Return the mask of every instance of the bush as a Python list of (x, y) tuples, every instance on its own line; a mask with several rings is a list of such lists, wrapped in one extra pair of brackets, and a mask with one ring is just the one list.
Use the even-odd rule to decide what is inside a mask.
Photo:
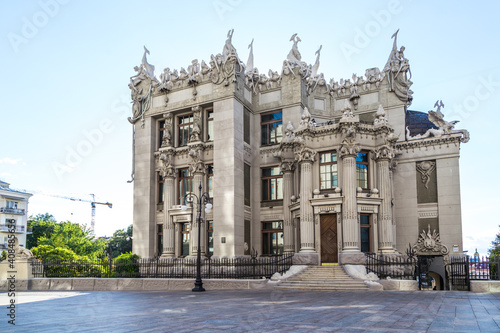
[(123, 253), (113, 260), (113, 270), (112, 277), (140, 277), (139, 264), (138, 262), (140, 258), (138, 255), (129, 252), (127, 253)]
[(5, 250), (4, 249), (1, 253), (0, 258), (0, 262), (1, 262), (7, 259), (7, 251)]

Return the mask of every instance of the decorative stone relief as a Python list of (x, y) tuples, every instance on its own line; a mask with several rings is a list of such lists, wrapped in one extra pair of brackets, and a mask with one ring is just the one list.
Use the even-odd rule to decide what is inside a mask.
[(415, 136), (411, 136), (408, 126), (406, 129), (406, 140), (413, 140), (426, 138), (431, 136), (438, 137), (445, 135), (458, 133), (462, 134), (461, 142), (465, 143), (469, 141), (470, 136), (468, 130), (454, 130), (455, 125), (460, 121), (457, 120), (449, 122), (444, 119), (444, 114), (440, 110), (445, 107), (441, 100), (437, 100), (435, 104), (436, 111), (432, 110), (428, 111), (428, 118), (438, 129), (431, 128), (427, 130), (424, 134), (420, 134)]
[(206, 166), (201, 159), (201, 149), (190, 149), (189, 154), (191, 161), (189, 164), (189, 170), (191, 174), (198, 173), (205, 173), (207, 167)]
[[(142, 123), (140, 127), (144, 127), (144, 114), (151, 108), (151, 93), (154, 87), (160, 84), (154, 75), (154, 69), (155, 67), (147, 62), (147, 54), (150, 54), (149, 50), (144, 46), (144, 54), (142, 60), (142, 64), (139, 66), (135, 66), (134, 70), (138, 73), (130, 78), (129, 88), (131, 89), (132, 109), (132, 117), (127, 118), (130, 123), (135, 124), (140, 118)], [(143, 85), (142, 82), (146, 82), (150, 84)]]
[(160, 175), (164, 178), (171, 177), (175, 177), (176, 175), (176, 171), (172, 163), (172, 154), (170, 153), (160, 153), (158, 160), (159, 168), (160, 172), (159, 170)]
[(375, 115), (374, 124), (375, 125), (386, 125), (388, 124), (388, 120), (386, 117), (386, 113), (382, 105), (380, 104), (377, 111)]
[(165, 127), (163, 132), (162, 141), (161, 147), (168, 147), (172, 146), (172, 118), (173, 118), (171, 113), (167, 113), (169, 114), (164, 115), (165, 119)]
[(428, 185), (430, 180), (430, 175), (434, 172), (436, 163), (432, 161), (422, 161), (424, 162), (417, 163), (416, 166), (417, 171), (421, 174), (421, 179), (422, 183), (424, 183), (425, 188), (428, 189)]
[(446, 255), (449, 251), (447, 247), (441, 243), (439, 234), (435, 230), (431, 233), (430, 225), (428, 225), (428, 231), (423, 230), (419, 236), (417, 243), (412, 247), (414, 251), (418, 253), (435, 254), (439, 254)]
[(311, 163), (315, 161), (317, 153), (313, 150), (309, 148), (305, 147), (301, 147), (298, 151), (295, 152), (296, 160), (298, 163), (307, 162), (311, 162)]
[(358, 143), (355, 138), (356, 132), (356, 128), (353, 124), (347, 128), (345, 132), (343, 141), (342, 142), (341, 147), (338, 152), (340, 156), (340, 157), (353, 156), (357, 156), (357, 153), (361, 150)]
[(193, 108), (192, 106), (193, 116), (193, 129), (192, 129), (189, 141), (190, 143), (200, 141), (201, 133), (201, 107), (199, 106), (194, 106)]
[(394, 38), (393, 47), (383, 71), (388, 75), (389, 87), (390, 91), (393, 91), (400, 100), (404, 102), (409, 106), (411, 104), (413, 97), (412, 98), (413, 91), (409, 88), (413, 84), (411, 80), (411, 72), (408, 59), (404, 57), (404, 53), (405, 47), (402, 45), (398, 52), (397, 45), (397, 36), (399, 29), (390, 38)]
[(394, 150), (391, 146), (387, 145), (383, 145), (373, 150), (373, 154), (372, 158), (375, 160), (381, 160), (385, 159), (388, 160), (392, 160), (395, 156)]
[(293, 161), (283, 161), (280, 165), (281, 172), (285, 173), (286, 172), (291, 172), (295, 170), (295, 162)]

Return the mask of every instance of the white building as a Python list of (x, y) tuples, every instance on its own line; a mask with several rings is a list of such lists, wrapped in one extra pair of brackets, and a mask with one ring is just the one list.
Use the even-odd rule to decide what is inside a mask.
[(280, 72), (270, 70), (267, 76), (254, 67), (252, 48), (246, 65), (240, 60), (232, 44), (232, 30), (221, 53), (212, 56), (208, 64), (194, 59), (187, 69), (172, 71), (168, 68), (156, 79), (153, 66), (147, 62), (147, 50), (129, 85), (132, 92), (133, 116), (128, 120), (134, 125), (134, 231), (133, 252), (143, 257), (194, 255), (197, 251), (198, 224), (196, 220), (196, 206), (184, 211), (179, 208), (186, 194), (193, 192), (198, 195), (198, 185), (213, 200), (213, 212), (202, 216), (201, 252), (222, 256), (247, 256), (252, 248), (264, 255), (295, 253), (296, 261), (309, 264), (364, 262), (364, 252), (385, 253), (404, 253), (410, 243), (418, 253), (442, 255), (451, 251), (462, 253), (462, 236), (459, 175), (459, 146), (470, 138), (466, 130), (453, 130), (455, 123), (443, 120), (442, 103), (436, 103), (435, 109), (426, 113), (409, 110), (412, 99), (409, 61), (403, 55), (404, 48), (397, 49), (396, 34), (388, 60), (382, 70), (376, 67), (365, 70), (365, 75), (328, 82), (318, 70), (321, 47), (316, 53), (316, 62), (312, 66), (302, 61), (296, 34), (291, 37), (293, 44)]
[(0, 250), (7, 249), (9, 235), (13, 234), (18, 238), (20, 246), (26, 247), (26, 236), (30, 231), (27, 226), (28, 208), (28, 202), (32, 194), (11, 189), (10, 184), (0, 180)]

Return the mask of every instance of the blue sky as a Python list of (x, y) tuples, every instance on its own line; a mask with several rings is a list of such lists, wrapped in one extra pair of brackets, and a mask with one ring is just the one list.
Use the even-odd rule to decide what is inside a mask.
[[(485, 254), (499, 228), (499, 217), (494, 213), (500, 199), (495, 169), (499, 161), (494, 145), (500, 117), (496, 107), (500, 101), (499, 33), (498, 16), (500, 5), (493, 1), (478, 3), (449, 1), (359, 1), (348, 3), (344, 1), (264, 1), (232, 0), (192, 1), (82, 1), (72, 0), (9, 1), (0, 0), (0, 13), (1, 90), (0, 179), (10, 182), (12, 187), (39, 192), (90, 199), (93, 192), (98, 200), (113, 202), (113, 209), (98, 205), (96, 216), (96, 235), (107, 235), (132, 223), (132, 184), (127, 184), (131, 171), (131, 126), (125, 118), (130, 115), (130, 92), (127, 86), (134, 66), (140, 64), (144, 44), (151, 52), (148, 61), (155, 66), (157, 75), (167, 66), (173, 70), (188, 66), (193, 58), (208, 61), (210, 55), (221, 52), (229, 29), (234, 28), (233, 42), (241, 59), (246, 63), (249, 44), (254, 37), (254, 65), (266, 74), (269, 68), (280, 72), (282, 63), (291, 47), (290, 36), (297, 32), (302, 41), (298, 46), (304, 61), (314, 63), (314, 52), (323, 44), (319, 70), (328, 79), (350, 78), (353, 73), (364, 74), (366, 68), (384, 66), (392, 47), (391, 35), (399, 28), (398, 44), (406, 47), (405, 55), (410, 61), (414, 93), (413, 110), (429, 111), (437, 99), (443, 99), (445, 120), (461, 120), (457, 127), (470, 130), (471, 142), (461, 145), (461, 175), (464, 248)], [(58, 219), (86, 223), (90, 222), (90, 204), (36, 194), (30, 201), (30, 214), (49, 212)]]

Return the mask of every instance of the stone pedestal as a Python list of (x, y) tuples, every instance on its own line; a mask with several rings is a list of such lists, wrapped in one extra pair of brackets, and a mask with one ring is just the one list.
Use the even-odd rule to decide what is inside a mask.
[(15, 280), (25, 279), (29, 279), (33, 277), (32, 271), (32, 267), (30, 261), (26, 258), (14, 258), (13, 268), (10, 263), (6, 260), (0, 263), (0, 280), (5, 280), (9, 279), (12, 274), (15, 278)]

